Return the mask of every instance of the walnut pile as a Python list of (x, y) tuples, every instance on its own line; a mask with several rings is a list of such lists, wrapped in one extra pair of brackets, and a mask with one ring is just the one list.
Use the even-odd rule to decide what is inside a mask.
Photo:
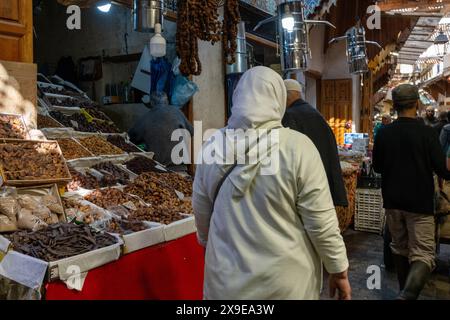
[(192, 206), (189, 204), (191, 200), (185, 199), (184, 201), (179, 199), (176, 194), (173, 187), (163, 181), (157, 179), (154, 173), (145, 173), (136, 178), (134, 182), (125, 188), (125, 192), (138, 196), (155, 209), (162, 211), (174, 212), (192, 214)]
[(74, 140), (69, 138), (67, 139), (59, 139), (57, 140), (62, 152), (64, 157), (66, 160), (70, 160), (82, 158), (91, 157), (93, 156), (88, 150)]
[(131, 202), (137, 207), (140, 205), (138, 200), (130, 195), (125, 193), (118, 189), (110, 188), (105, 189), (98, 189), (84, 197), (84, 199), (102, 208), (108, 209), (110, 207), (118, 206), (126, 203)]
[(26, 139), (27, 137), (25, 128), (21, 118), (19, 116), (9, 115), (0, 115), (0, 138), (19, 139)]
[(140, 207), (131, 214), (129, 218), (138, 220), (145, 221), (155, 222), (168, 225), (172, 223), (186, 218), (186, 217), (178, 213), (176, 209), (172, 208), (173, 209), (167, 209), (148, 207)]
[(59, 151), (57, 142), (24, 142), (22, 143), (14, 142), (0, 144), (0, 164), (5, 172), (7, 180), (37, 180), (60, 179), (66, 179), (71, 177), (65, 164), (65, 160)]
[(93, 137), (88, 137), (79, 139), (80, 143), (91, 152), (95, 155), (99, 156), (102, 155), (117, 155), (124, 154), (123, 150), (113, 145), (104, 139), (100, 137), (96, 136), (91, 136)]

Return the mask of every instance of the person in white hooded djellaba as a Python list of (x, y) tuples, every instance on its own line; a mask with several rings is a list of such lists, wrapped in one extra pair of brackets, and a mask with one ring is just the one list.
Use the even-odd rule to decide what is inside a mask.
[[(197, 165), (194, 186), (193, 203), (199, 243), (206, 247), (204, 286), (204, 299), (219, 300), (239, 299), (262, 300), (270, 299), (309, 300), (319, 299), (322, 285), (322, 263), (330, 275), (330, 295), (345, 300), (351, 299), (351, 291), (347, 272), (349, 265), (326, 175), (319, 153), (311, 140), (301, 133), (282, 127), (281, 121), (285, 112), (286, 100), (286, 89), (282, 78), (274, 71), (265, 67), (257, 67), (245, 72), (234, 93), (232, 114), (227, 127), (219, 131), (204, 144), (201, 156), (205, 156), (207, 150), (219, 158), (228, 160), (234, 149), (222, 142), (222, 147), (210, 149), (223, 137), (227, 143), (231, 139), (225, 133), (233, 129), (241, 129), (245, 132), (269, 130), (258, 139), (248, 139), (244, 154), (255, 161), (234, 160), (230, 162), (201, 163)], [(270, 141), (266, 152), (259, 152), (259, 143)], [(277, 164), (269, 164), (268, 159)], [(273, 169), (264, 171), (268, 166)]]

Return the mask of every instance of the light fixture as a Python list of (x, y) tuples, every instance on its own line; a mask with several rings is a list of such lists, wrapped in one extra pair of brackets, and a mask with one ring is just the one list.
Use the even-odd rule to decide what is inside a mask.
[(294, 30), (295, 22), (293, 15), (291, 13), (287, 13), (282, 19), (282, 27), (288, 31), (291, 32)]
[(150, 43), (150, 54), (154, 57), (162, 57), (166, 55), (166, 42), (165, 38), (161, 35), (162, 30), (161, 24), (157, 23), (155, 25), (155, 35), (151, 38)]
[(434, 45), (436, 46), (438, 56), (440, 56), (442, 57), (446, 55), (449, 42), (448, 36), (445, 34), (443, 30), (440, 30), (439, 34), (438, 35), (435, 39), (434, 41)]
[(111, 1), (99, 1), (97, 4), (97, 9), (101, 11), (101, 12), (108, 13), (110, 11), (111, 7), (112, 6)]

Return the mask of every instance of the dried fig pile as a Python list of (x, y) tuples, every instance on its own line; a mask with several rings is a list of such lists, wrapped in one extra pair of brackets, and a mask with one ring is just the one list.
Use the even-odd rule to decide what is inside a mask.
[(112, 219), (112, 220), (108, 222), (106, 230), (107, 232), (120, 234), (121, 235), (125, 235), (136, 232), (142, 231), (148, 229), (149, 227), (144, 224), (141, 220), (134, 219), (120, 220), (116, 219)]
[(65, 223), (59, 223), (50, 226), (45, 229), (34, 232), (28, 231), (18, 231), (6, 236), (11, 242), (15, 251), (49, 262), (58, 260), (74, 256), (112, 245), (117, 243), (117, 239), (113, 236), (109, 234), (101, 232), (97, 232), (86, 225), (80, 225)]
[(37, 123), (38, 129), (51, 128), (60, 128), (63, 126), (51, 117), (39, 114), (37, 116)]
[(26, 129), (20, 117), (12, 115), (0, 115), (0, 138), (17, 139), (27, 139)]
[(0, 143), (0, 165), (2, 166), (8, 180), (44, 180), (66, 178), (71, 178), (66, 166), (64, 158), (60, 153), (56, 142), (30, 142), (16, 143), (13, 142), (9, 143)]
[(93, 156), (88, 150), (74, 140), (72, 139), (57, 139), (58, 143), (60, 147), (64, 157), (66, 160), (70, 160), (82, 158), (91, 157)]
[(96, 136), (91, 136), (93, 137), (88, 137), (79, 139), (80, 143), (91, 152), (95, 155), (99, 156), (100, 155), (117, 155), (124, 154), (124, 152), (120, 149), (100, 137)]
[(184, 177), (176, 173), (162, 173), (150, 172), (152, 173), (148, 173), (153, 176), (157, 179), (168, 185), (172, 188), (183, 193), (186, 196), (192, 196), (192, 192), (193, 184), (192, 180), (188, 178), (184, 178)]

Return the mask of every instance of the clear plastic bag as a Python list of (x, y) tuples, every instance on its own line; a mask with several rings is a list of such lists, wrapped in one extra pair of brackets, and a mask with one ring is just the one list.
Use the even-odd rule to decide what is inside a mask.
[(181, 107), (190, 101), (190, 100), (199, 90), (198, 86), (187, 78), (179, 74), (175, 77), (174, 82), (171, 89), (171, 104), (177, 106)]
[(0, 214), (7, 216), (9, 219), (15, 221), (20, 208), (16, 198), (17, 197), (17, 193), (15, 188), (3, 188), (0, 192)]
[(17, 226), (21, 229), (36, 231), (46, 228), (49, 225), (36, 216), (33, 215), (31, 210), (26, 209), (22, 208), (19, 213), (18, 216)]

